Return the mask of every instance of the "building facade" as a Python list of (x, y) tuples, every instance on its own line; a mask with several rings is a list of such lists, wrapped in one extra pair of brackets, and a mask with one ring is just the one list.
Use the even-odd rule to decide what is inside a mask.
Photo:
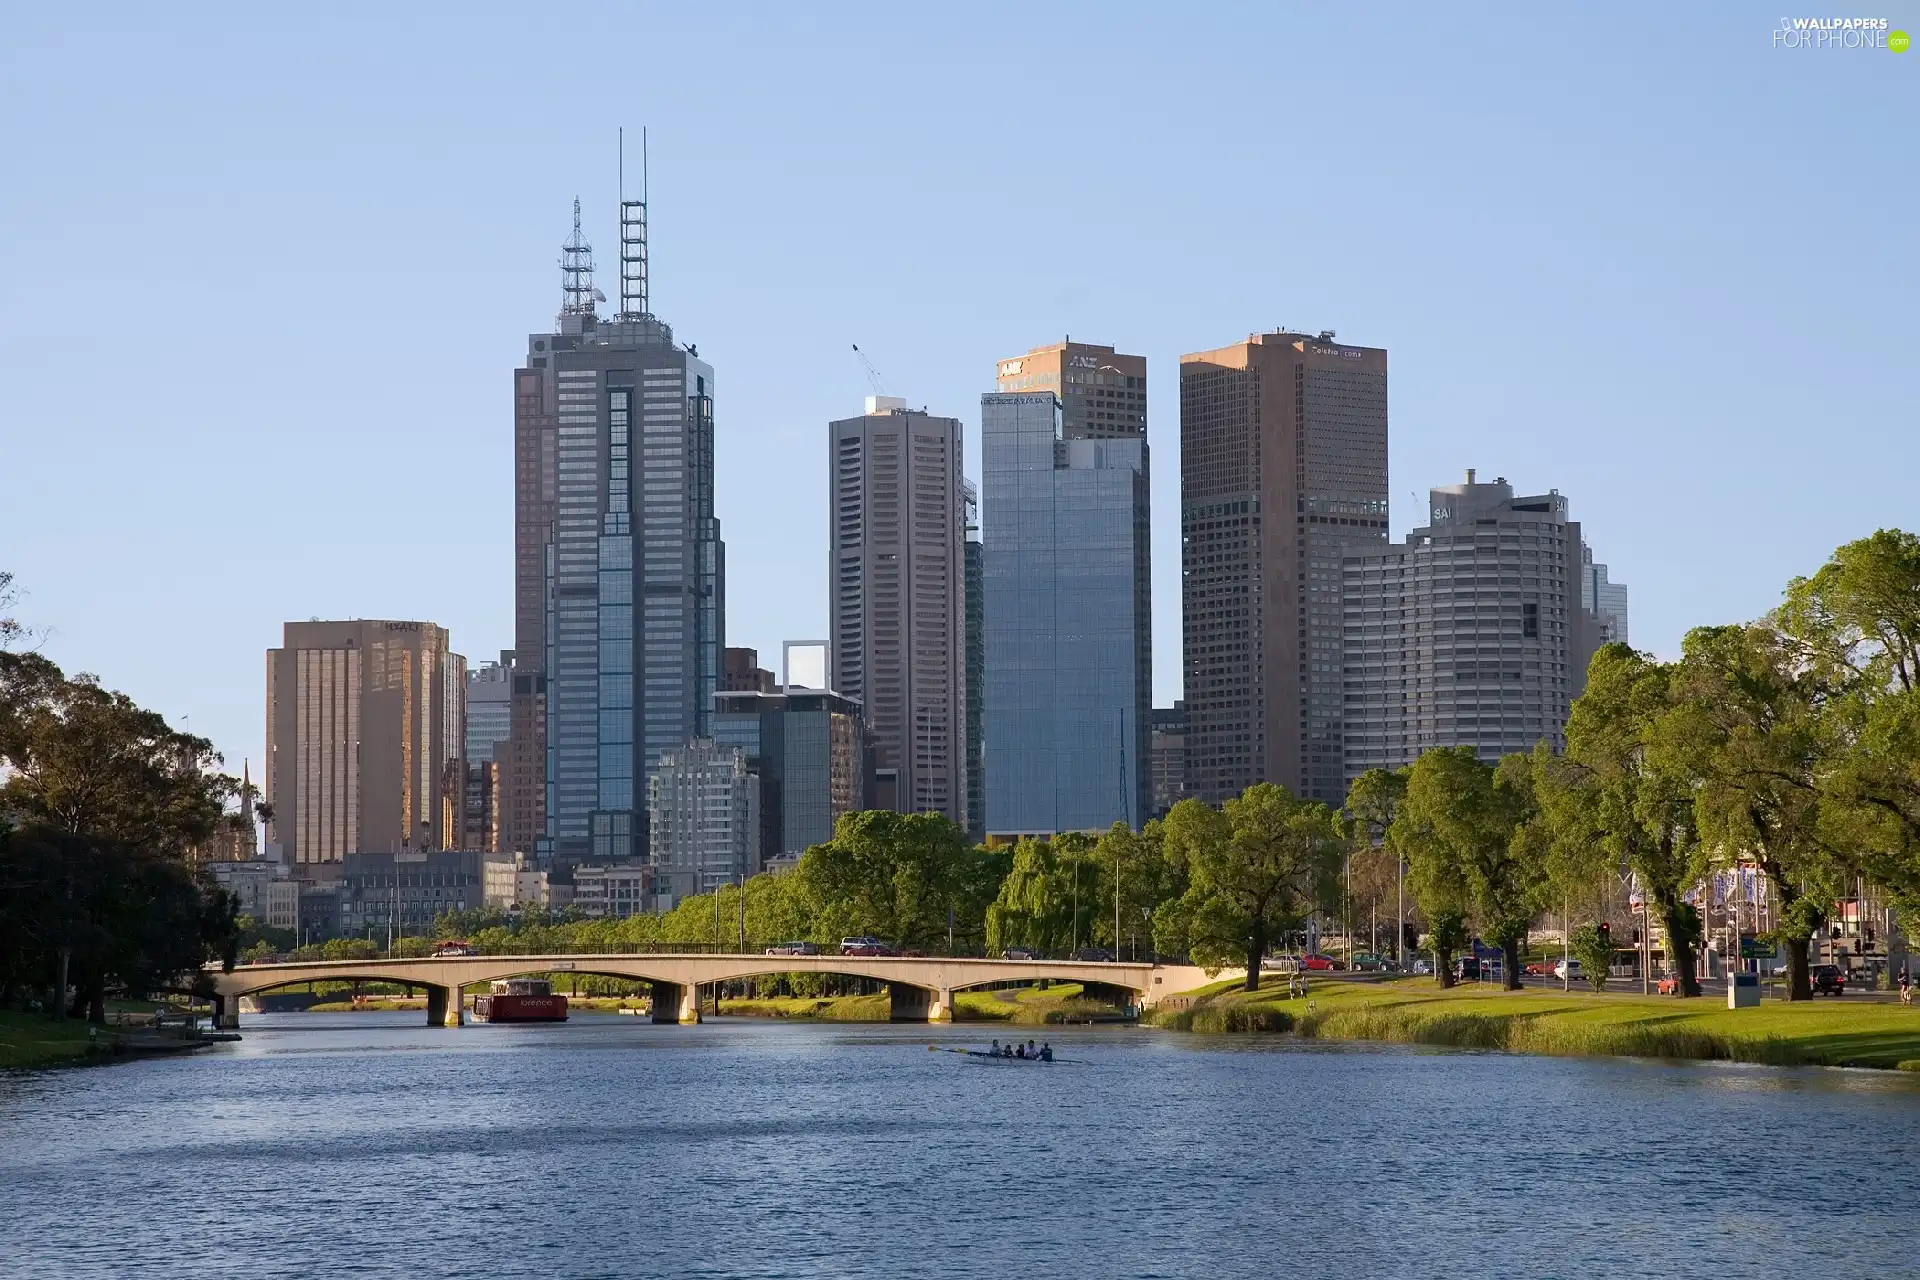
[(996, 366), (996, 391), (1000, 393), (1051, 393), (1061, 402), (1061, 434), (1064, 439), (1145, 438), (1147, 425), (1146, 358), (1118, 353), (1113, 347), (1067, 341), (1031, 349), (1025, 355), (1003, 360)]
[(464, 742), (465, 658), (450, 652), (447, 630), (423, 621), (356, 621), (286, 623), (281, 647), (267, 653), (268, 761), (265, 793), (273, 811), (268, 837), (292, 864), (337, 863), (351, 853), (388, 853), (457, 843), (465, 813), (459, 761)]
[(791, 689), (783, 693), (722, 692), (716, 700), (715, 739), (721, 747), (741, 750), (757, 784), (759, 826), (756, 870), (764, 870), (784, 858), (797, 859), (807, 848), (830, 840), (840, 815), (868, 807), (868, 776), (872, 757), (860, 705), (831, 692)]
[(870, 397), (865, 415), (829, 424), (831, 685), (864, 707), (876, 755), (876, 805), (904, 812), (938, 812), (963, 825), (967, 822), (963, 438), (959, 421), (909, 410), (895, 397)]
[(1302, 796), (1336, 805), (1345, 801), (1340, 726), (1342, 702), (1342, 564), (1347, 552), (1382, 546), (1388, 539), (1387, 352), (1334, 341), (1334, 335), (1279, 331), (1181, 358), (1181, 403), (1184, 691), (1188, 714), (1186, 783), (1193, 794), (1215, 804), (1256, 782), (1273, 781)]
[(489, 761), (496, 759), (496, 748), (511, 738), (511, 696), (514, 659), (513, 651), (502, 651), (499, 662), (490, 661), (468, 671), (465, 687), (465, 728), (463, 758), (468, 762)]
[(258, 859), (212, 861), (202, 865), (202, 870), (217, 886), (235, 895), (238, 915), (249, 916), (261, 924), (275, 928), (297, 931), (300, 927), (300, 883), (290, 878), (286, 865)]
[(516, 865), (512, 855), (456, 850), (390, 853), (354, 853), (345, 857), (339, 888), (339, 932), (345, 936), (371, 936), (391, 932), (394, 937), (423, 934), (431, 928), (437, 916), (451, 910), (477, 911), (489, 907), (507, 908), (517, 897)]
[(758, 780), (748, 771), (746, 753), (738, 747), (719, 745), (711, 739), (697, 739), (679, 748), (664, 752), (649, 781), (650, 855), (660, 907), (667, 910), (682, 899), (749, 877), (759, 870)]
[(1605, 641), (1630, 644), (1628, 590), (1626, 584), (1609, 581), (1609, 566), (1593, 561), (1591, 547), (1582, 546), (1581, 603), (1585, 609), (1600, 619)]
[(1188, 794), (1185, 779), (1187, 720), (1185, 702), (1177, 699), (1171, 708), (1153, 708), (1151, 740), (1152, 816), (1161, 817)]
[(1399, 768), (1433, 747), (1471, 746), (1483, 761), (1530, 750), (1543, 739), (1560, 752), (1571, 702), (1583, 689), (1588, 662), (1601, 641), (1602, 622), (1582, 606), (1580, 580), (1581, 525), (1569, 518), (1567, 499), (1557, 491), (1518, 498), (1504, 478), (1479, 484), (1470, 470), (1466, 482), (1430, 491), (1430, 525), (1412, 531), (1405, 543), (1351, 554), (1344, 561), (1346, 710), (1342, 735), (1347, 779), (1373, 768)]
[(516, 527), (516, 657), (507, 779), (507, 843), (562, 862), (641, 857), (648, 837), (646, 780), (664, 753), (708, 734), (724, 643), (724, 549), (714, 508), (714, 371), (645, 308), (644, 292), (609, 320), (596, 315), (589, 247), (575, 235), (566, 248), (567, 303), (553, 332), (530, 335), (525, 365), (515, 373)]
[[(575, 866), (573, 873), (572, 895), (568, 902), (584, 915), (596, 918), (623, 918), (653, 910), (655, 902), (653, 867), (642, 863), (625, 863)], [(553, 885), (552, 890), (560, 890), (560, 885)]]
[(985, 693), (984, 550), (980, 533), (978, 492), (971, 480), (964, 484), (965, 538), (964, 551), (966, 711), (965, 752), (967, 779), (966, 828), (969, 840), (977, 844), (985, 837), (984, 704)]
[(772, 671), (759, 666), (757, 649), (730, 647), (724, 649), (720, 691), (774, 692), (777, 687), (777, 679)]
[(1144, 436), (1063, 437), (1061, 402), (1051, 393), (990, 393), (982, 397), (986, 827), (990, 839), (1104, 828), (1117, 821), (1139, 828), (1150, 808), (1151, 639), (1148, 456)]

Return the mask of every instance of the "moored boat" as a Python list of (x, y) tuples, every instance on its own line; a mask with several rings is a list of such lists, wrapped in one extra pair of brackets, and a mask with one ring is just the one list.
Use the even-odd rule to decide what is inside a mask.
[(530, 978), (511, 978), (492, 981), (489, 994), (476, 997), (474, 1011), (477, 1020), (498, 1023), (523, 1022), (566, 1021), (568, 1016), (568, 997), (553, 994), (549, 980)]

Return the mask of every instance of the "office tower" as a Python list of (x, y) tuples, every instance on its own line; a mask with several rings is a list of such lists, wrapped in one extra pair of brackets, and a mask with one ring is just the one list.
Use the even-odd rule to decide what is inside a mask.
[(967, 828), (968, 839), (978, 844), (985, 836), (985, 773), (983, 764), (985, 675), (984, 592), (984, 551), (980, 533), (978, 490), (970, 479), (963, 484), (964, 532), (966, 722)]
[(1185, 766), (1187, 719), (1185, 702), (1177, 699), (1171, 708), (1153, 708), (1151, 741), (1152, 817), (1164, 816), (1171, 807), (1186, 797)]
[(866, 807), (871, 754), (860, 705), (833, 692), (790, 687), (781, 692), (723, 691), (716, 697), (715, 740), (723, 748), (739, 748), (757, 782), (759, 825), (756, 869), (797, 860), (809, 847), (829, 841), (840, 816)]
[(339, 932), (347, 936), (419, 935), (427, 933), (441, 914), (456, 910), (471, 911), (512, 906), (517, 897), (516, 862), (511, 855), (471, 850), (406, 850), (349, 854), (343, 861), (337, 903)]
[(831, 682), (836, 691), (863, 704), (876, 753), (876, 807), (944, 814), (959, 825), (966, 823), (963, 479), (961, 426), (958, 420), (906, 409), (903, 399), (869, 396), (865, 415), (829, 424)]
[(719, 691), (739, 691), (772, 692), (777, 688), (777, 679), (772, 671), (758, 666), (758, 655), (756, 649), (728, 647), (724, 651)]
[(1472, 746), (1483, 761), (1530, 750), (1541, 739), (1561, 751), (1571, 701), (1583, 689), (1587, 664), (1601, 640), (1602, 620), (1582, 607), (1579, 580), (1580, 525), (1569, 518), (1567, 498), (1557, 492), (1519, 498), (1504, 478), (1480, 484), (1469, 470), (1466, 482), (1430, 491), (1430, 525), (1412, 531), (1405, 543), (1354, 551), (1344, 562), (1346, 705), (1344, 753), (1348, 779), (1374, 767), (1398, 768), (1432, 747)]
[(350, 853), (390, 853), (406, 848), (441, 848), (457, 843), (464, 809), (458, 760), (464, 739), (465, 658), (450, 652), (447, 630), (427, 622), (355, 620), (286, 623), (282, 647), (267, 651), (268, 761), (266, 796), (273, 808), (270, 839), (283, 847), (286, 862), (301, 864), (338, 863)]
[(697, 739), (662, 754), (649, 780), (650, 860), (660, 907), (667, 910), (684, 898), (742, 880), (758, 871), (758, 782), (748, 770), (745, 751), (733, 746), (720, 746), (711, 739)]
[(1609, 581), (1607, 564), (1594, 562), (1591, 548), (1582, 544), (1581, 604), (1587, 611), (1596, 615), (1602, 624), (1605, 642), (1630, 643), (1628, 616), (1628, 589), (1626, 584)]
[(508, 834), (517, 842), (537, 823), (532, 852), (568, 865), (582, 858), (622, 858), (645, 853), (647, 778), (664, 753), (709, 733), (724, 641), (724, 550), (713, 504), (714, 370), (649, 310), (645, 281), (645, 202), (623, 203), (621, 309), (609, 320), (597, 316), (591, 250), (580, 231), (577, 201), (574, 233), (563, 249), (564, 306), (553, 332), (530, 335), (526, 364), (516, 372), (516, 656), (511, 743), (508, 752)]
[(1104, 829), (1116, 821), (1138, 828), (1150, 805), (1151, 649), (1148, 460), (1144, 436), (1063, 438), (1061, 402), (1051, 393), (990, 393), (982, 397), (983, 539), (984, 552), (986, 829), (990, 839)]
[(492, 761), (496, 756), (496, 745), (509, 740), (511, 724), (511, 696), (514, 653), (502, 650), (499, 662), (488, 661), (478, 668), (469, 670), (465, 686), (465, 732), (463, 756), (467, 762)]
[(1061, 436), (1065, 439), (1145, 437), (1146, 431), (1146, 362), (1144, 357), (1118, 354), (1113, 347), (1067, 341), (1032, 349), (1024, 355), (998, 362), (996, 374), (997, 393), (1051, 392), (1062, 404)]
[(1279, 331), (1181, 359), (1181, 392), (1184, 690), (1188, 713), (1187, 784), (1192, 794), (1215, 804), (1260, 780), (1280, 783), (1295, 794), (1337, 805), (1344, 801), (1341, 745), (1341, 564), (1347, 551), (1382, 545), (1387, 540), (1387, 352), (1335, 342), (1334, 335)]

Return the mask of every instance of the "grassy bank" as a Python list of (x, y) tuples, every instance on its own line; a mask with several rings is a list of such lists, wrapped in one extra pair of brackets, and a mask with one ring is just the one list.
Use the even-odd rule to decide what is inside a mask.
[(82, 1018), (54, 1022), (45, 1013), (0, 1012), (0, 1069), (33, 1069), (77, 1065), (90, 1060), (89, 1024)]
[(1733, 1011), (1714, 1000), (1527, 991), (1512, 993), (1477, 986), (1441, 991), (1428, 979), (1405, 979), (1377, 984), (1317, 983), (1310, 1000), (1286, 997), (1284, 980), (1269, 979), (1258, 994), (1218, 988), (1204, 993), (1193, 1007), (1155, 1014), (1154, 1024), (1201, 1032), (1284, 1031), (1310, 1038), (1383, 1041), (1561, 1055), (1611, 1055), (1730, 1060), (1781, 1065), (1825, 1065), (1920, 1070), (1920, 1010), (1893, 1005), (1833, 1000), (1794, 1004), (1768, 1001), (1755, 1009)]
[(753, 999), (725, 999), (720, 1003), (721, 1013), (730, 1016), (752, 1016), (864, 1022), (884, 1022), (889, 1019), (891, 1006), (889, 993), (882, 992), (870, 995), (827, 997), (773, 997)]

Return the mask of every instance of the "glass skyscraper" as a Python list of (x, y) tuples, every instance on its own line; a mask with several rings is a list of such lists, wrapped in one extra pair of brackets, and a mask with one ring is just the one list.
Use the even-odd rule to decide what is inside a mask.
[(1151, 661), (1148, 454), (1144, 433), (1121, 438), (1066, 438), (1060, 399), (1046, 391), (982, 396), (982, 504), (985, 664), (984, 747), (986, 827), (990, 839), (1105, 828), (1117, 820), (1138, 828), (1150, 804)]
[[(663, 753), (712, 734), (712, 710), (724, 642), (724, 549), (713, 505), (713, 369), (650, 313), (599, 319), (587, 308), (562, 313), (556, 332), (531, 335), (527, 362), (516, 378), (517, 631), (515, 737), (539, 736), (542, 750), (518, 758), (544, 761), (542, 805), (535, 851), (563, 862), (625, 858), (646, 851), (648, 778)], [(511, 775), (508, 786), (523, 787), (531, 780)]]

